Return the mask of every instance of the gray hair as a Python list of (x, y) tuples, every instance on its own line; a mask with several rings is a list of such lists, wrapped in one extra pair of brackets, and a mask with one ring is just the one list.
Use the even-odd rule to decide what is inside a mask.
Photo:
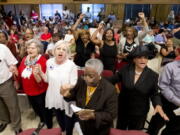
[(70, 58), (71, 54), (71, 52), (69, 46), (70, 45), (69, 42), (63, 40), (59, 40), (59, 41), (55, 43), (53, 50), (53, 56), (55, 53), (56, 48), (62, 45), (65, 45), (66, 51), (68, 58)]
[(41, 54), (43, 53), (43, 45), (42, 44), (39, 40), (35, 39), (32, 39), (28, 40), (25, 44), (26, 48), (32, 44), (33, 42), (35, 44), (38, 49), (38, 53)]
[(96, 70), (99, 75), (101, 75), (101, 74), (103, 70), (103, 63), (98, 59), (93, 58), (88, 60), (87, 60), (85, 64), (85, 67), (90, 67)]

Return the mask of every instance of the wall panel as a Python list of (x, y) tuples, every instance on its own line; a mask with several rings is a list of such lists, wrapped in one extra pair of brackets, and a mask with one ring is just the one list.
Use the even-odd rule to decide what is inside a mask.
[(166, 20), (169, 13), (171, 9), (171, 6), (169, 5), (152, 5), (151, 13), (151, 17), (155, 17), (158, 22), (165, 21)]

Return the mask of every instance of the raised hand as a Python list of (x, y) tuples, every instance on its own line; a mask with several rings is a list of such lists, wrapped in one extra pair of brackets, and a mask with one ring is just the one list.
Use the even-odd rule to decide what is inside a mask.
[(144, 19), (145, 17), (144, 12), (139, 12), (138, 15), (141, 19)]
[(85, 16), (86, 15), (82, 13), (81, 15), (80, 13), (79, 19), (81, 19), (82, 20)]
[(100, 30), (104, 28), (104, 24), (102, 23), (100, 23), (98, 27), (98, 30)]
[(70, 92), (71, 86), (70, 84), (63, 84), (60, 89), (60, 94), (65, 97), (66, 97), (70, 96)]

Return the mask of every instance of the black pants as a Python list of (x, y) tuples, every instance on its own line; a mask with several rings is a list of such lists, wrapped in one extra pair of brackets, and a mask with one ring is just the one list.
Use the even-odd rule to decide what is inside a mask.
[(180, 116), (176, 116), (173, 111), (174, 109), (178, 108), (177, 106), (173, 104), (168, 101), (163, 97), (160, 99), (162, 99), (163, 107), (164, 112), (166, 113), (170, 120), (170, 121), (167, 122), (162, 119), (158, 114), (152, 117), (152, 118), (149, 125), (148, 132), (151, 135), (157, 135), (160, 129), (165, 125), (166, 125), (166, 128), (163, 130), (161, 135), (180, 135)]
[(63, 111), (59, 109), (55, 109), (55, 112), (58, 123), (60, 126), (62, 130), (62, 131), (66, 131), (66, 135), (73, 135), (73, 131), (74, 125), (76, 121), (76, 118), (74, 114), (73, 115), (72, 117), (69, 117), (66, 115), (64, 109)]
[(127, 116), (123, 115), (125, 116), (119, 116), (117, 122), (117, 127), (118, 129), (127, 130), (141, 130), (145, 127), (144, 126), (146, 119), (146, 115), (142, 116)]
[(43, 50), (45, 54), (47, 47), (49, 43), (46, 41), (41, 41), (41, 42), (43, 45)]
[(52, 128), (52, 118), (50, 110), (49, 111), (46, 107), (45, 109), (45, 98), (46, 92), (45, 92), (41, 94), (36, 96), (28, 96), (28, 98), (31, 104), (33, 109), (38, 116), (40, 117), (40, 121), (45, 123), (47, 126), (47, 128)]

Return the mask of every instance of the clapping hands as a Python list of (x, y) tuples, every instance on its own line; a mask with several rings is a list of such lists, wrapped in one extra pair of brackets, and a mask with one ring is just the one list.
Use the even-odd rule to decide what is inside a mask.
[(32, 69), (33, 75), (37, 75), (42, 73), (41, 65), (39, 64), (35, 64), (37, 65), (33, 65)]

